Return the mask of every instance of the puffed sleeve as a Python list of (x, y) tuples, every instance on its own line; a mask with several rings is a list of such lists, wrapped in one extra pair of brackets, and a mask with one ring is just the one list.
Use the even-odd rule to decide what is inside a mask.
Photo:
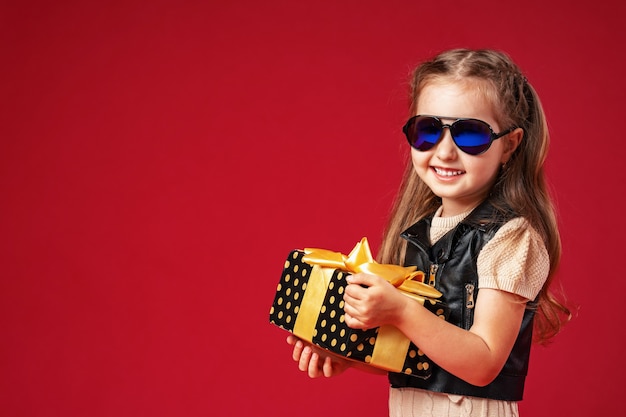
[(479, 255), (477, 262), (477, 269), (479, 280), (479, 288), (485, 288), (498, 289), (517, 294), (530, 300), (534, 299), (541, 289), (548, 275), (550, 266), (548, 253), (541, 238), (535, 229), (523, 218), (519, 217), (511, 220), (501, 227), (494, 236), (483, 248)]

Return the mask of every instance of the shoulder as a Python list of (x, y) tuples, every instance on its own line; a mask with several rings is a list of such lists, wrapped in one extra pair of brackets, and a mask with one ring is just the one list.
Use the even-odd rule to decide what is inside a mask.
[(521, 245), (533, 244), (545, 248), (543, 240), (537, 230), (523, 217), (516, 217), (509, 220), (499, 228), (489, 243), (497, 244), (499, 242), (504, 242), (508, 244)]
[(548, 275), (550, 265), (548, 252), (540, 235), (524, 217), (517, 217), (508, 221), (499, 228), (493, 237), (483, 248), (479, 256), (478, 263), (479, 280), (481, 280), (480, 287), (486, 287), (502, 289), (521, 295), (528, 299), (534, 299), (543, 285)]

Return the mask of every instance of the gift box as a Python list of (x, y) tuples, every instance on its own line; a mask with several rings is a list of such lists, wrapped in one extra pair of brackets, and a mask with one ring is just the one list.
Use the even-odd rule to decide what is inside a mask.
[(400, 372), (422, 378), (429, 378), (433, 365), (427, 356), (394, 326), (386, 325), (377, 328), (364, 330), (349, 328), (345, 322), (343, 293), (347, 285), (346, 277), (352, 273), (367, 272), (381, 276), (397, 287), (399, 291), (424, 305), (428, 310), (445, 320), (449, 311), (446, 305), (436, 299), (442, 295), (437, 290), (422, 282), (424, 273), (415, 268), (379, 264), (373, 261), (365, 237), (353, 250), (349, 256), (321, 249), (292, 250), (287, 257), (270, 311), (269, 319), (271, 323), (294, 334), (298, 337), (346, 358), (393, 372)]

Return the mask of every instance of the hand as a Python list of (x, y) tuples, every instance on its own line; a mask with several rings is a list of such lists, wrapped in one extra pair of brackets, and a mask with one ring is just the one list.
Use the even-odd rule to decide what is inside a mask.
[(293, 335), (289, 335), (286, 342), (294, 347), (292, 355), (294, 361), (298, 362), (298, 367), (301, 371), (306, 372), (310, 378), (316, 378), (322, 376), (329, 377), (336, 376), (342, 373), (352, 365), (350, 361), (332, 353), (305, 342)]
[(387, 281), (380, 277), (363, 273), (348, 276), (348, 283), (344, 295), (344, 307), (346, 324), (352, 328), (366, 330), (386, 324), (396, 324), (403, 310), (411, 300), (403, 295)]

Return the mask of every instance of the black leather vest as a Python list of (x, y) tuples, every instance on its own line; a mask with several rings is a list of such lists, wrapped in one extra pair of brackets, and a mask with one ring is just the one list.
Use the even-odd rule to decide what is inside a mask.
[[(450, 308), (449, 322), (468, 331), (473, 322), (474, 304), (478, 291), (478, 278), (476, 260), (481, 249), (495, 234), (502, 225), (514, 217), (513, 213), (501, 213), (486, 201), (479, 206), (452, 230), (431, 246), (429, 242), (429, 233), (432, 216), (416, 223), (401, 234), (408, 241), (405, 265), (415, 265), (426, 273), (426, 282), (430, 282), (443, 294), (442, 299)], [(399, 373), (389, 373), (389, 380), (393, 387), (412, 387), (453, 394), (511, 401), (518, 401), (522, 399), (525, 379), (527, 372), (531, 346), (534, 309), (526, 308), (519, 334), (512, 350), (503, 368), (494, 381), (484, 387), (474, 386), (454, 376), (438, 366), (434, 367), (432, 375), (426, 379)], [(473, 357), (467, 357), (467, 361), (472, 361)]]

